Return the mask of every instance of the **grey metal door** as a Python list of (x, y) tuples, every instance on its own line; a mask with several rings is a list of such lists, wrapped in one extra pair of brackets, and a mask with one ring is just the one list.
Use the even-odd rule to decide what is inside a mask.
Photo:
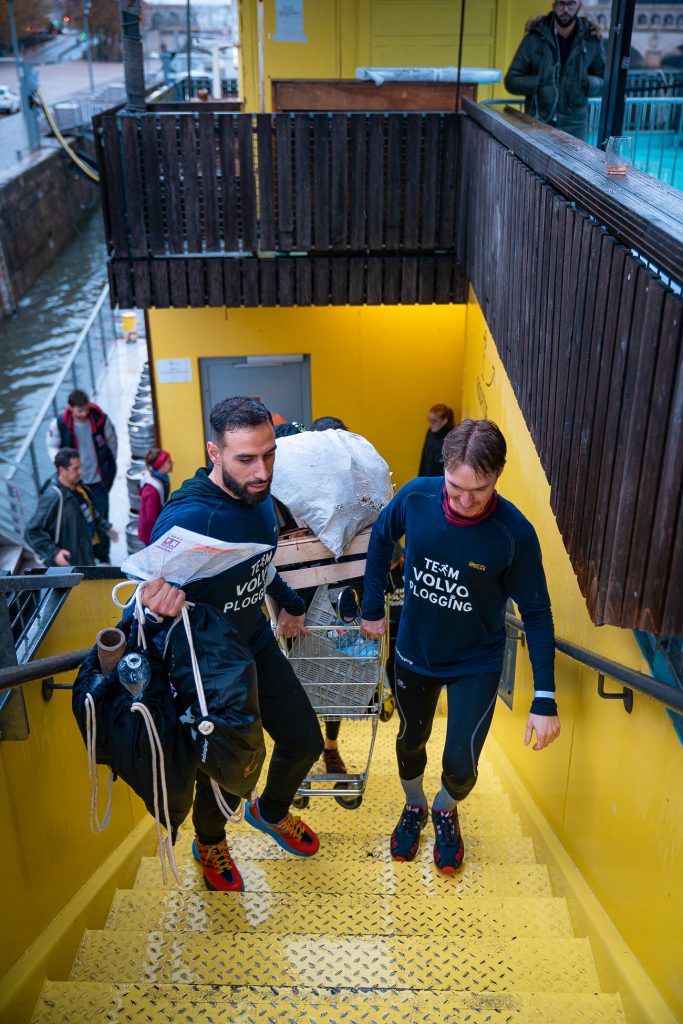
[(310, 380), (310, 364), (308, 355), (292, 355), (253, 356), (243, 357), (232, 356), (200, 359), (200, 377), (201, 383), (204, 427), (208, 438), (210, 410), (215, 403), (229, 396), (243, 395), (260, 398), (271, 412), (280, 414), (286, 421), (295, 420), (308, 425), (311, 417)]

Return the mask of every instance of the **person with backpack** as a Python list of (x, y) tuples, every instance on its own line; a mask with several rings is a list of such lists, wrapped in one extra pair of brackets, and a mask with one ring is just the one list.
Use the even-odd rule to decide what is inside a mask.
[[(293, 637), (304, 631), (305, 607), (303, 599), (282, 580), (270, 564), (278, 542), (278, 527), (270, 491), (276, 444), (271, 414), (260, 401), (242, 396), (228, 398), (214, 405), (210, 415), (211, 434), (207, 446), (211, 469), (201, 467), (172, 494), (152, 530), (153, 543), (175, 526), (224, 541), (266, 544), (269, 549), (212, 578), (195, 581), (182, 590), (161, 579), (146, 583), (143, 600), (148, 612), (169, 619), (178, 617), (187, 600), (215, 606), (235, 626), (255, 662), (261, 723), (274, 742), (265, 788), (245, 809), (245, 820), (295, 856), (308, 857), (318, 852), (319, 840), (311, 828), (288, 810), (299, 785), (323, 751), (323, 740), (317, 717), (299, 679), (279, 647), (262, 609), (267, 591), (280, 608), (277, 627), (280, 636)], [(225, 838), (226, 815), (217, 804), (208, 774), (198, 769), (192, 817), (195, 830), (192, 854), (202, 867), (207, 888), (222, 891), (242, 891), (243, 881)], [(239, 805), (239, 797), (220, 788), (226, 804), (235, 810)]]
[(61, 448), (55, 456), (56, 475), (43, 489), (36, 509), (25, 531), (26, 540), (48, 566), (62, 566), (91, 565), (95, 563), (95, 546), (103, 536), (117, 541), (118, 533), (97, 509), (88, 487), (82, 483), (82, 465), (78, 450), (71, 448)]
[[(50, 423), (46, 437), (48, 453), (53, 462), (58, 450), (66, 448), (76, 449), (81, 460), (82, 478), (89, 491), (90, 499), (101, 517), (106, 520), (109, 515), (109, 494), (116, 475), (117, 435), (111, 420), (103, 410), (89, 399), (88, 395), (81, 389), (76, 389), (69, 394), (67, 407)], [(110, 555), (109, 537), (105, 534), (95, 543), (95, 556), (100, 562), (109, 563)]]
[(170, 495), (170, 482), (169, 475), (173, 467), (172, 459), (169, 453), (163, 449), (153, 448), (146, 453), (145, 460), (146, 469), (140, 481), (139, 488), (141, 498), (138, 519), (138, 536), (141, 542), (146, 546), (150, 544), (153, 527)]

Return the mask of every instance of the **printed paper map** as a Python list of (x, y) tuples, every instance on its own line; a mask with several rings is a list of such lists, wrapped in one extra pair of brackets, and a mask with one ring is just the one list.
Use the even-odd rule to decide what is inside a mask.
[(121, 566), (122, 572), (138, 580), (147, 581), (161, 577), (176, 586), (183, 586), (194, 581), (214, 576), (271, 549), (269, 545), (253, 543), (229, 543), (210, 538), (181, 527), (177, 527), (169, 530), (153, 543), (125, 559)]

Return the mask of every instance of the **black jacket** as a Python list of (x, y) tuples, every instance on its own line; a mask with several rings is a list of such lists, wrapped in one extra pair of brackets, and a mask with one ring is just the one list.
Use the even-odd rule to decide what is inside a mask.
[(554, 13), (533, 19), (527, 23), (526, 34), (517, 51), (504, 80), (505, 87), (511, 94), (525, 96), (525, 112), (533, 117), (551, 124), (580, 138), (585, 138), (588, 119), (588, 97), (601, 95), (605, 66), (604, 51), (598, 28), (592, 20), (579, 16), (571, 49), (563, 67), (561, 63), (559, 46), (554, 26)]
[(55, 476), (41, 492), (37, 508), (27, 527), (25, 535), (27, 541), (48, 565), (54, 565), (54, 559), (59, 550), (64, 549), (70, 551), (70, 565), (93, 565), (95, 561), (93, 545), (96, 534), (106, 533), (112, 525), (102, 518), (93, 506), (89, 496), (87, 502), (83, 493), (88, 494), (87, 487), (81, 483), (78, 490), (72, 490), (60, 484)]
[(418, 477), (427, 477), (442, 476), (444, 472), (444, 467), (442, 453), (443, 442), (452, 427), (445, 423), (442, 428), (435, 432), (428, 430), (424, 442), (418, 473)]

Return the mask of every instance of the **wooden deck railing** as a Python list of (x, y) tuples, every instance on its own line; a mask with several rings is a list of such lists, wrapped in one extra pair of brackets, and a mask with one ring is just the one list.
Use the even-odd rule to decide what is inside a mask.
[(338, 302), (462, 302), (465, 285), (454, 264), (458, 124), (456, 114), (231, 114), (189, 105), (186, 111), (104, 114), (95, 121), (114, 302), (141, 306), (238, 305)]
[(683, 634), (683, 516), (683, 350), (683, 195), (638, 171), (617, 182), (606, 179), (603, 154), (517, 113), (498, 114), (465, 102), (466, 120), (462, 135), (462, 203), (460, 254), (523, 412), (551, 486), (551, 503), (593, 621), (671, 634)]

